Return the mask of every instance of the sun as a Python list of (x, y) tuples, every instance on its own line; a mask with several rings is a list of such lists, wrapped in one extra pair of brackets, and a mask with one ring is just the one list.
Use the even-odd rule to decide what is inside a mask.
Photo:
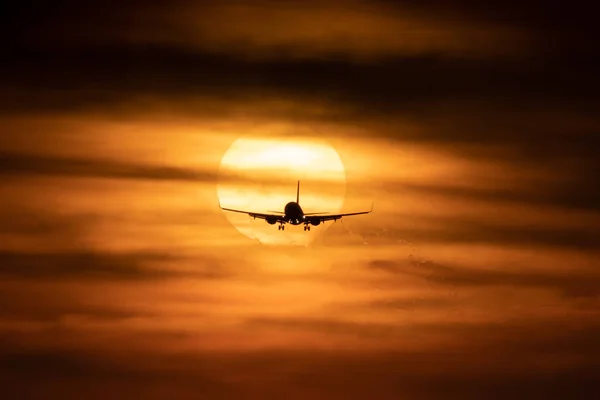
[[(295, 201), (297, 181), (300, 181), (300, 204), (305, 212), (339, 213), (343, 206), (346, 186), (345, 168), (337, 151), (325, 141), (319, 139), (296, 137), (292, 138), (241, 138), (232, 143), (221, 159), (219, 171), (219, 182), (217, 191), (219, 202), (225, 207), (263, 213), (271, 211), (283, 211), (285, 204), (291, 201)], [(276, 226), (267, 224), (264, 220), (255, 220), (245, 214), (225, 213), (228, 219), (238, 231), (250, 238), (265, 244), (288, 244), (307, 245), (324, 232), (329, 223), (315, 227), (309, 232), (303, 231), (302, 226), (288, 226), (285, 231), (279, 231)]]

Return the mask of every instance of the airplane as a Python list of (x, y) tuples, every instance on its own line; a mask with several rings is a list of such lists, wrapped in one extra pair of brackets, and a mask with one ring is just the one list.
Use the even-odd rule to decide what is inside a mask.
[(273, 225), (279, 223), (278, 230), (285, 230), (285, 224), (298, 225), (304, 224), (304, 231), (310, 231), (310, 225), (316, 226), (325, 221), (335, 221), (344, 217), (371, 213), (373, 209), (373, 204), (369, 211), (365, 211), (341, 214), (315, 213), (305, 213), (300, 206), (299, 201), (300, 181), (298, 181), (297, 188), (296, 201), (288, 202), (285, 206), (284, 211), (268, 211), (273, 214), (268, 214), (225, 208), (219, 204), (221, 209), (227, 211), (247, 214), (255, 219), (263, 219), (269, 224)]

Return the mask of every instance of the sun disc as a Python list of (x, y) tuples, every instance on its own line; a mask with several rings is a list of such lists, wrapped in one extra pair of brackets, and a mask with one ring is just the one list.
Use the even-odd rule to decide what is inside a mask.
[[(316, 212), (338, 213), (342, 208), (345, 194), (345, 170), (339, 155), (333, 147), (325, 141), (312, 138), (241, 138), (232, 143), (221, 159), (219, 173), (218, 198), (223, 207), (231, 208), (260, 213), (266, 213), (270, 211), (282, 211), (286, 203), (296, 199), (296, 183), (300, 180), (300, 203), (305, 213)], [(266, 244), (308, 244), (326, 229), (321, 225), (311, 228), (311, 232), (304, 232), (302, 226), (286, 226), (286, 231), (279, 231), (275, 225), (270, 225), (259, 219), (254, 220), (248, 215), (226, 212), (227, 218), (242, 234)]]

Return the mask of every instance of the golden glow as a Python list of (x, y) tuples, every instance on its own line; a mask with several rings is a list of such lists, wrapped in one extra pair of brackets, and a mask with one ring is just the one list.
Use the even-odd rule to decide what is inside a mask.
[[(316, 157), (316, 152), (301, 145), (300, 146), (290, 143), (277, 142), (275, 145), (270, 141), (266, 143), (263, 141), (244, 141), (241, 145), (245, 146), (246, 150), (239, 151), (239, 159), (235, 160), (228, 159), (227, 162), (231, 162), (240, 167), (277, 168), (282, 165), (289, 165), (297, 168), (308, 166)], [(268, 146), (262, 150), (261, 146)]]
[[(220, 182), (218, 188), (219, 203), (224, 207), (263, 213), (271, 211), (283, 211), (285, 204), (296, 199), (296, 182), (301, 180), (300, 203), (305, 212), (324, 212), (335, 213), (340, 211), (343, 205), (345, 192), (345, 170), (337, 151), (328, 143), (310, 138), (298, 138), (293, 139), (277, 138), (242, 138), (235, 141), (223, 156), (220, 167)], [(227, 212), (227, 218), (239, 231), (250, 238), (269, 244), (298, 244), (305, 245), (312, 241), (318, 233), (323, 231), (323, 226), (312, 227), (310, 232), (304, 232), (302, 226), (287, 226), (284, 232), (279, 231), (276, 226), (267, 224), (264, 220), (254, 220), (246, 215)]]

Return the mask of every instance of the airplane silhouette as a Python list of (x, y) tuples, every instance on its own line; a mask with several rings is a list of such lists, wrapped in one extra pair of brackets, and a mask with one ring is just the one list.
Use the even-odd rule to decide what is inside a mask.
[(255, 219), (257, 218), (266, 220), (267, 223), (272, 225), (279, 223), (278, 230), (284, 230), (286, 222), (292, 225), (299, 225), (304, 224), (304, 231), (310, 231), (310, 225), (316, 226), (325, 221), (335, 221), (343, 217), (370, 213), (373, 209), (373, 204), (369, 211), (365, 211), (352, 213), (339, 214), (317, 213), (304, 213), (299, 204), (299, 199), (300, 181), (298, 181), (297, 190), (296, 201), (288, 202), (285, 207), (283, 212), (277, 211), (268, 211), (274, 214), (265, 214), (233, 209), (225, 208), (220, 205), (220, 209), (227, 211), (247, 214)]

